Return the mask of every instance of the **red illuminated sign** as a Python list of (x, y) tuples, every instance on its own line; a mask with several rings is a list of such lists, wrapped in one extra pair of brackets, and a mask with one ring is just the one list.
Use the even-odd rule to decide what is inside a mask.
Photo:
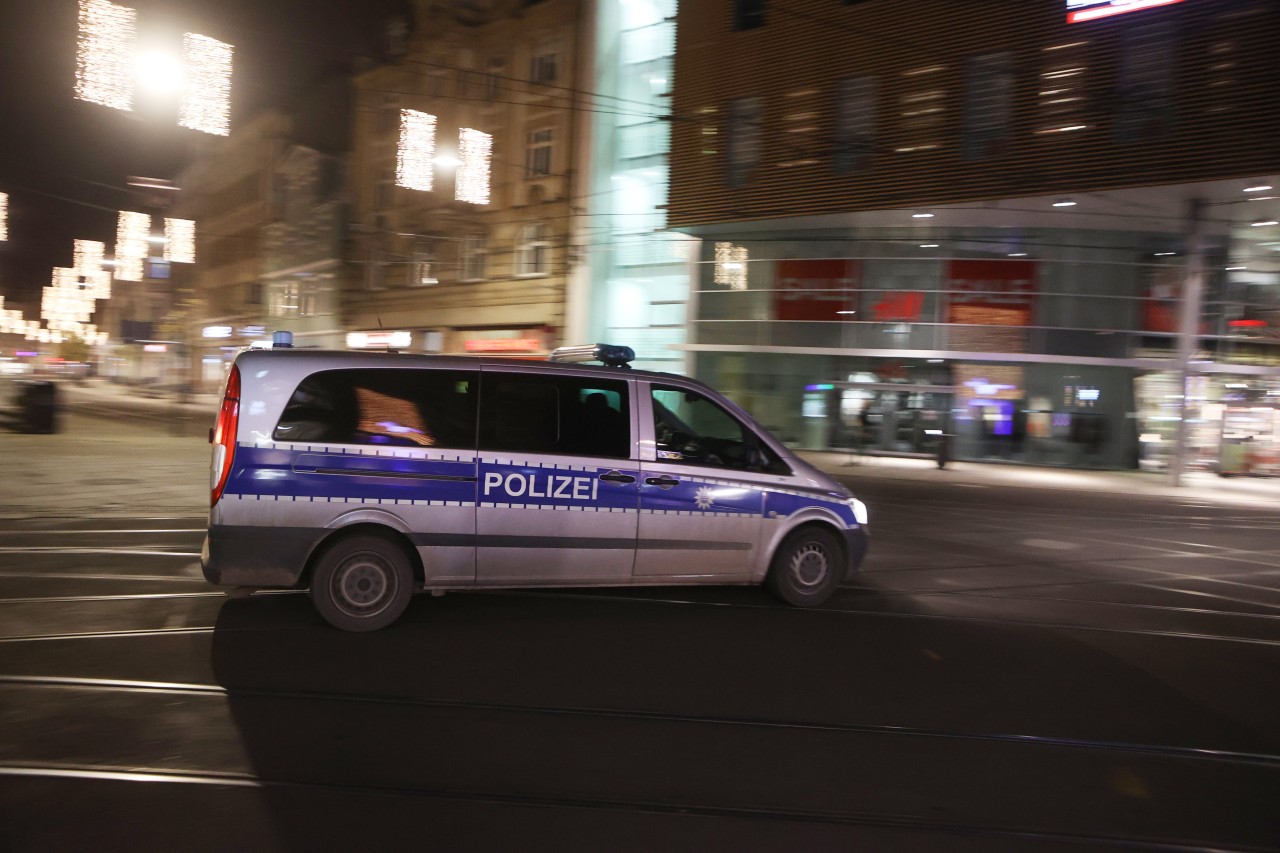
[(784, 321), (807, 320), (852, 320), (857, 307), (857, 293), (861, 278), (861, 262), (853, 259), (800, 259), (778, 261), (776, 265), (775, 318)]
[(1100, 19), (1136, 11), (1179, 3), (1184, 0), (1067, 0), (1067, 23), (1077, 23)]
[(925, 294), (921, 291), (910, 291), (906, 292), (884, 292), (882, 299), (872, 307), (874, 320), (878, 322), (914, 322), (920, 320)]

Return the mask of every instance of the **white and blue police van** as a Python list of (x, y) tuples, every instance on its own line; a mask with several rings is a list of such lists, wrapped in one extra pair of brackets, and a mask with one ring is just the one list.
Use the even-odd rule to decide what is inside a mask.
[(681, 376), (629, 369), (630, 348), (604, 345), (561, 348), (547, 361), (292, 349), (279, 332), (281, 346), (242, 351), (233, 362), (212, 438), (211, 511), (201, 559), (204, 575), (214, 585), (257, 588), (307, 588), (320, 615), (339, 628), (360, 632), (388, 626), (403, 613), (413, 593), (487, 588), (763, 583), (783, 601), (800, 606), (820, 605), (859, 567), (867, 548), (867, 509), (843, 485), (798, 458), (737, 406), (702, 383)]

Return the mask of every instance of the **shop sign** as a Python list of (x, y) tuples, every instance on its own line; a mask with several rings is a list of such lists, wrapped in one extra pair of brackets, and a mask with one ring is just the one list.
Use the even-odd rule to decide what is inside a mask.
[(202, 332), (202, 337), (207, 338), (227, 338), (231, 336), (233, 331), (231, 326), (224, 325), (204, 326)]
[(145, 344), (143, 347), (144, 352), (153, 353), (162, 353), (167, 352), (167, 345), (163, 344)]
[(348, 333), (346, 340), (347, 347), (351, 349), (380, 348), (402, 349), (410, 346), (412, 341), (412, 333), (405, 331), (375, 331), (371, 332), (356, 332)]
[(774, 293), (775, 319), (782, 321), (812, 320), (827, 321), (854, 319), (861, 278), (861, 262), (853, 259), (793, 259), (777, 261), (776, 266), (776, 287)]
[(948, 262), (947, 273), (948, 306), (947, 321), (951, 323), (1006, 326), (1031, 326), (1037, 275), (1037, 261), (1016, 260), (956, 259)]
[(474, 353), (527, 353), (536, 352), (542, 349), (542, 341), (537, 338), (516, 338), (512, 339), (465, 339), (464, 344), (464, 351)]

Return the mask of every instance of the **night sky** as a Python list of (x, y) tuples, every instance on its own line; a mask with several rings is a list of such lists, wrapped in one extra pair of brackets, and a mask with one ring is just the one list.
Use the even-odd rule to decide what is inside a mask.
[[(7, 308), (23, 307), (29, 320), (37, 317), (40, 289), (49, 283), (52, 267), (71, 265), (74, 238), (114, 242), (116, 210), (128, 203), (126, 176), (171, 177), (190, 157), (193, 141), (204, 134), (177, 126), (172, 116), (143, 112), (126, 113), (76, 100), (73, 93), (77, 29), (78, 0), (0, 0), (0, 191), (9, 193), (9, 241), (0, 243), (0, 290)], [(280, 103), (323, 70), (348, 65), (353, 55), (375, 51), (382, 20), (405, 5), (404, 0), (112, 0), (138, 10), (139, 37), (196, 32), (234, 45), (231, 127), (265, 107)]]

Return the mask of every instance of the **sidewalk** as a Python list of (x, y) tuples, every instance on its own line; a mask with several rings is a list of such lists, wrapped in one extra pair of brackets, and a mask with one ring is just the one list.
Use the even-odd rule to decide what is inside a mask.
[[(60, 432), (52, 435), (30, 435), (0, 431), (0, 518), (123, 516), (188, 517), (205, 515), (208, 510), (208, 473), (211, 456), (206, 434), (216, 415), (218, 397), (204, 394), (187, 403), (123, 393), (124, 388), (92, 381), (83, 385), (63, 384)], [(1280, 508), (1280, 479), (1222, 478), (1201, 471), (1187, 474), (1182, 488), (1169, 486), (1166, 475), (1134, 471), (1094, 471), (952, 461), (943, 471), (930, 460), (850, 455), (846, 452), (800, 452), (801, 457), (857, 487), (858, 483), (878, 480), (913, 481), (981, 487), (1006, 487), (1139, 494), (1229, 505), (1245, 504)], [(179, 421), (186, 427), (176, 435), (174, 427)]]
[(933, 460), (856, 455), (845, 452), (822, 452), (798, 451), (798, 455), (822, 470), (852, 482), (871, 479), (926, 481), (956, 485), (1013, 487), (1136, 494), (1280, 508), (1280, 478), (1221, 477), (1207, 472), (1190, 472), (1184, 475), (1182, 487), (1173, 487), (1164, 472), (1081, 470), (997, 463), (951, 462), (940, 471)]

